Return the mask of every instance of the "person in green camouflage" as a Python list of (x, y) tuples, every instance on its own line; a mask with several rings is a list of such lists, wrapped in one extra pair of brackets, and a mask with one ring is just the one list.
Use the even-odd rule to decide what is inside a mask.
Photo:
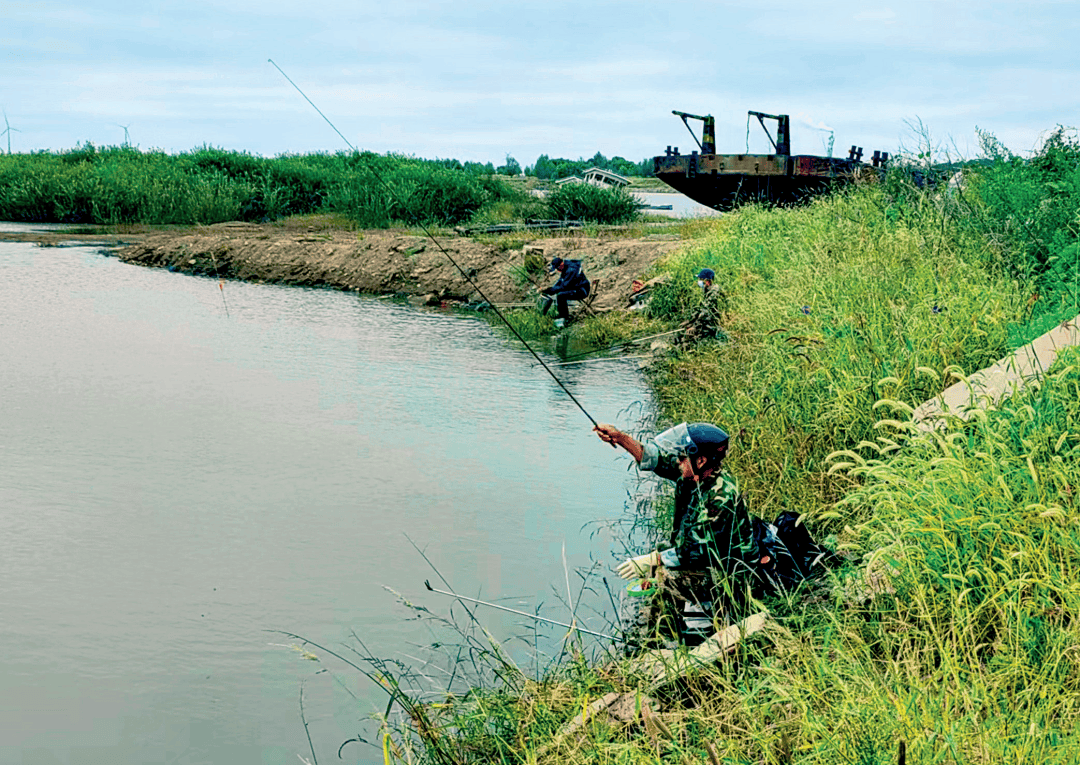
[(702, 300), (695, 315), (683, 324), (683, 330), (678, 341), (680, 345), (689, 345), (699, 341), (724, 336), (720, 325), (727, 306), (727, 296), (715, 281), (715, 272), (711, 269), (702, 269), (697, 276), (699, 286), (703, 289)]
[(600, 424), (594, 428), (602, 440), (629, 453), (641, 468), (675, 483), (675, 507), (669, 547), (628, 559), (617, 568), (623, 579), (659, 577), (666, 593), (673, 601), (695, 604), (712, 619), (734, 620), (741, 617), (755, 580), (758, 551), (753, 522), (734, 478), (722, 468), (730, 440), (723, 430), (709, 423), (682, 423), (643, 443), (610, 425)]

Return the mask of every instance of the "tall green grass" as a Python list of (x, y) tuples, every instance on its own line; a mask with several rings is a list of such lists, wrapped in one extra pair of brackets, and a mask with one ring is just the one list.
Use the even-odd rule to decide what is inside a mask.
[(472, 221), (479, 223), (513, 222), (530, 218), (568, 217), (605, 222), (632, 218), (637, 209), (624, 209), (630, 197), (597, 190), (578, 201), (571, 211), (556, 208), (495, 176), (479, 174), (452, 162), (366, 152), (296, 155), (265, 158), (206, 146), (173, 156), (157, 151), (143, 152), (128, 146), (99, 148), (89, 144), (68, 152), (0, 156), (0, 220), (105, 224), (209, 224), (234, 220), (269, 221), (295, 215), (343, 213), (361, 227), (416, 226), (451, 226)]
[(88, 147), (64, 154), (6, 155), (0, 158), (0, 218), (17, 221), (112, 224), (123, 223), (150, 223), (167, 224), (226, 221), (241, 218), (244, 200), (253, 193), (250, 187), (219, 172), (196, 174), (185, 163), (160, 153), (143, 153), (126, 147), (103, 149)]
[(823, 473), (824, 456), (868, 438), (876, 418), (872, 405), (884, 395), (915, 405), (942, 390), (944, 370), (953, 365), (973, 372), (1005, 355), (1009, 323), (1022, 311), (1022, 294), (1014, 280), (994, 270), (995, 252), (982, 240), (928, 210), (922, 217), (890, 215), (890, 198), (883, 187), (871, 184), (817, 201), (805, 208), (774, 210), (750, 207), (724, 217), (699, 242), (659, 264), (672, 275), (650, 303), (650, 314), (687, 317), (693, 310), (700, 293), (693, 280), (700, 267), (713, 268), (730, 308), (724, 327), (729, 339), (670, 356), (661, 364), (654, 382), (666, 419), (716, 421), (737, 436), (730, 462), (756, 507), (767, 516), (783, 508), (809, 513), (838, 499), (846, 484)]

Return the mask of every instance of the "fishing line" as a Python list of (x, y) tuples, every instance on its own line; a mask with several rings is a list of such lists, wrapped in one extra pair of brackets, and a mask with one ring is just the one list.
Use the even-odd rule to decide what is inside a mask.
[[(491, 308), (498, 317), (510, 330), (594, 426), (598, 428), (598, 423), (589, 413), (549, 366), (531, 346), (492, 301), (487, 297), (476, 283), (469, 275), (454, 259), (441, 243), (429, 230), (423, 222), (414, 219), (413, 223), (418, 226), (477, 293)], [(323, 118), (354, 152), (360, 153), (325, 115), (281, 69), (272, 59), (267, 59)], [(368, 164), (364, 163), (364, 167), (378, 182), (396, 202), (401, 203), (392, 187)]]
[(576, 631), (618, 642), (626, 642), (625, 639), (590, 630), (573, 624), (569, 624), (494, 603), (480, 600), (437, 589), (432, 586), (426, 579), (424, 583), (427, 590), (438, 594), (445, 595), (466, 602), (486, 606), (542, 622), (568, 628), (571, 632)]
[(227, 318), (230, 318), (227, 302), (225, 297), (224, 284), (224, 280), (221, 276), (220, 269), (216, 256), (216, 255), (212, 249), (211, 252), (215, 268), (215, 273), (219, 281), (219, 289), (221, 294), (226, 315)]

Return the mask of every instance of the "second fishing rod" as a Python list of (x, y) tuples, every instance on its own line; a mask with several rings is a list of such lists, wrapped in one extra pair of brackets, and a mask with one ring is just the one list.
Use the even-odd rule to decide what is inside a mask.
[[(418, 226), (477, 293), (483, 301), (490, 305), (492, 310), (559, 386), (563, 391), (588, 419), (594, 427), (598, 427), (598, 423), (535, 350), (531, 346), (491, 299), (487, 297), (477, 283), (469, 274), (453, 257), (422, 221), (413, 219), (413, 224)], [(267, 59), (332, 128), (352, 151), (359, 153), (359, 151), (299, 87), (272, 59)], [(394, 201), (400, 203), (393, 189), (373, 167), (365, 164), (365, 168)]]

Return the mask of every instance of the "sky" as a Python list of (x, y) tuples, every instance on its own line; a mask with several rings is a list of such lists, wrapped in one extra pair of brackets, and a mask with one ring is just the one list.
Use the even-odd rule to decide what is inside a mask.
[(769, 152), (769, 142), (756, 119), (748, 126), (747, 110), (791, 115), (793, 153), (824, 154), (833, 135), (838, 156), (853, 144), (894, 154), (930, 148), (938, 155), (977, 156), (977, 129), (990, 132), (1016, 154), (1029, 154), (1056, 125), (1080, 125), (1080, 3), (1056, 1), (893, 0), (889, 2), (681, 2), (677, 0), (462, 2), (295, 0), (145, 0), (139, 4), (106, 0), (0, 0), (0, 104), (5, 120), (0, 151), (70, 150), (87, 143), (180, 153), (207, 145), (265, 156), (348, 150), (348, 145), (376, 152), (501, 164), (511, 155), (525, 168), (543, 154), (571, 159), (621, 156), (636, 162), (677, 145), (685, 154), (697, 145), (673, 110), (716, 117), (719, 153)]

